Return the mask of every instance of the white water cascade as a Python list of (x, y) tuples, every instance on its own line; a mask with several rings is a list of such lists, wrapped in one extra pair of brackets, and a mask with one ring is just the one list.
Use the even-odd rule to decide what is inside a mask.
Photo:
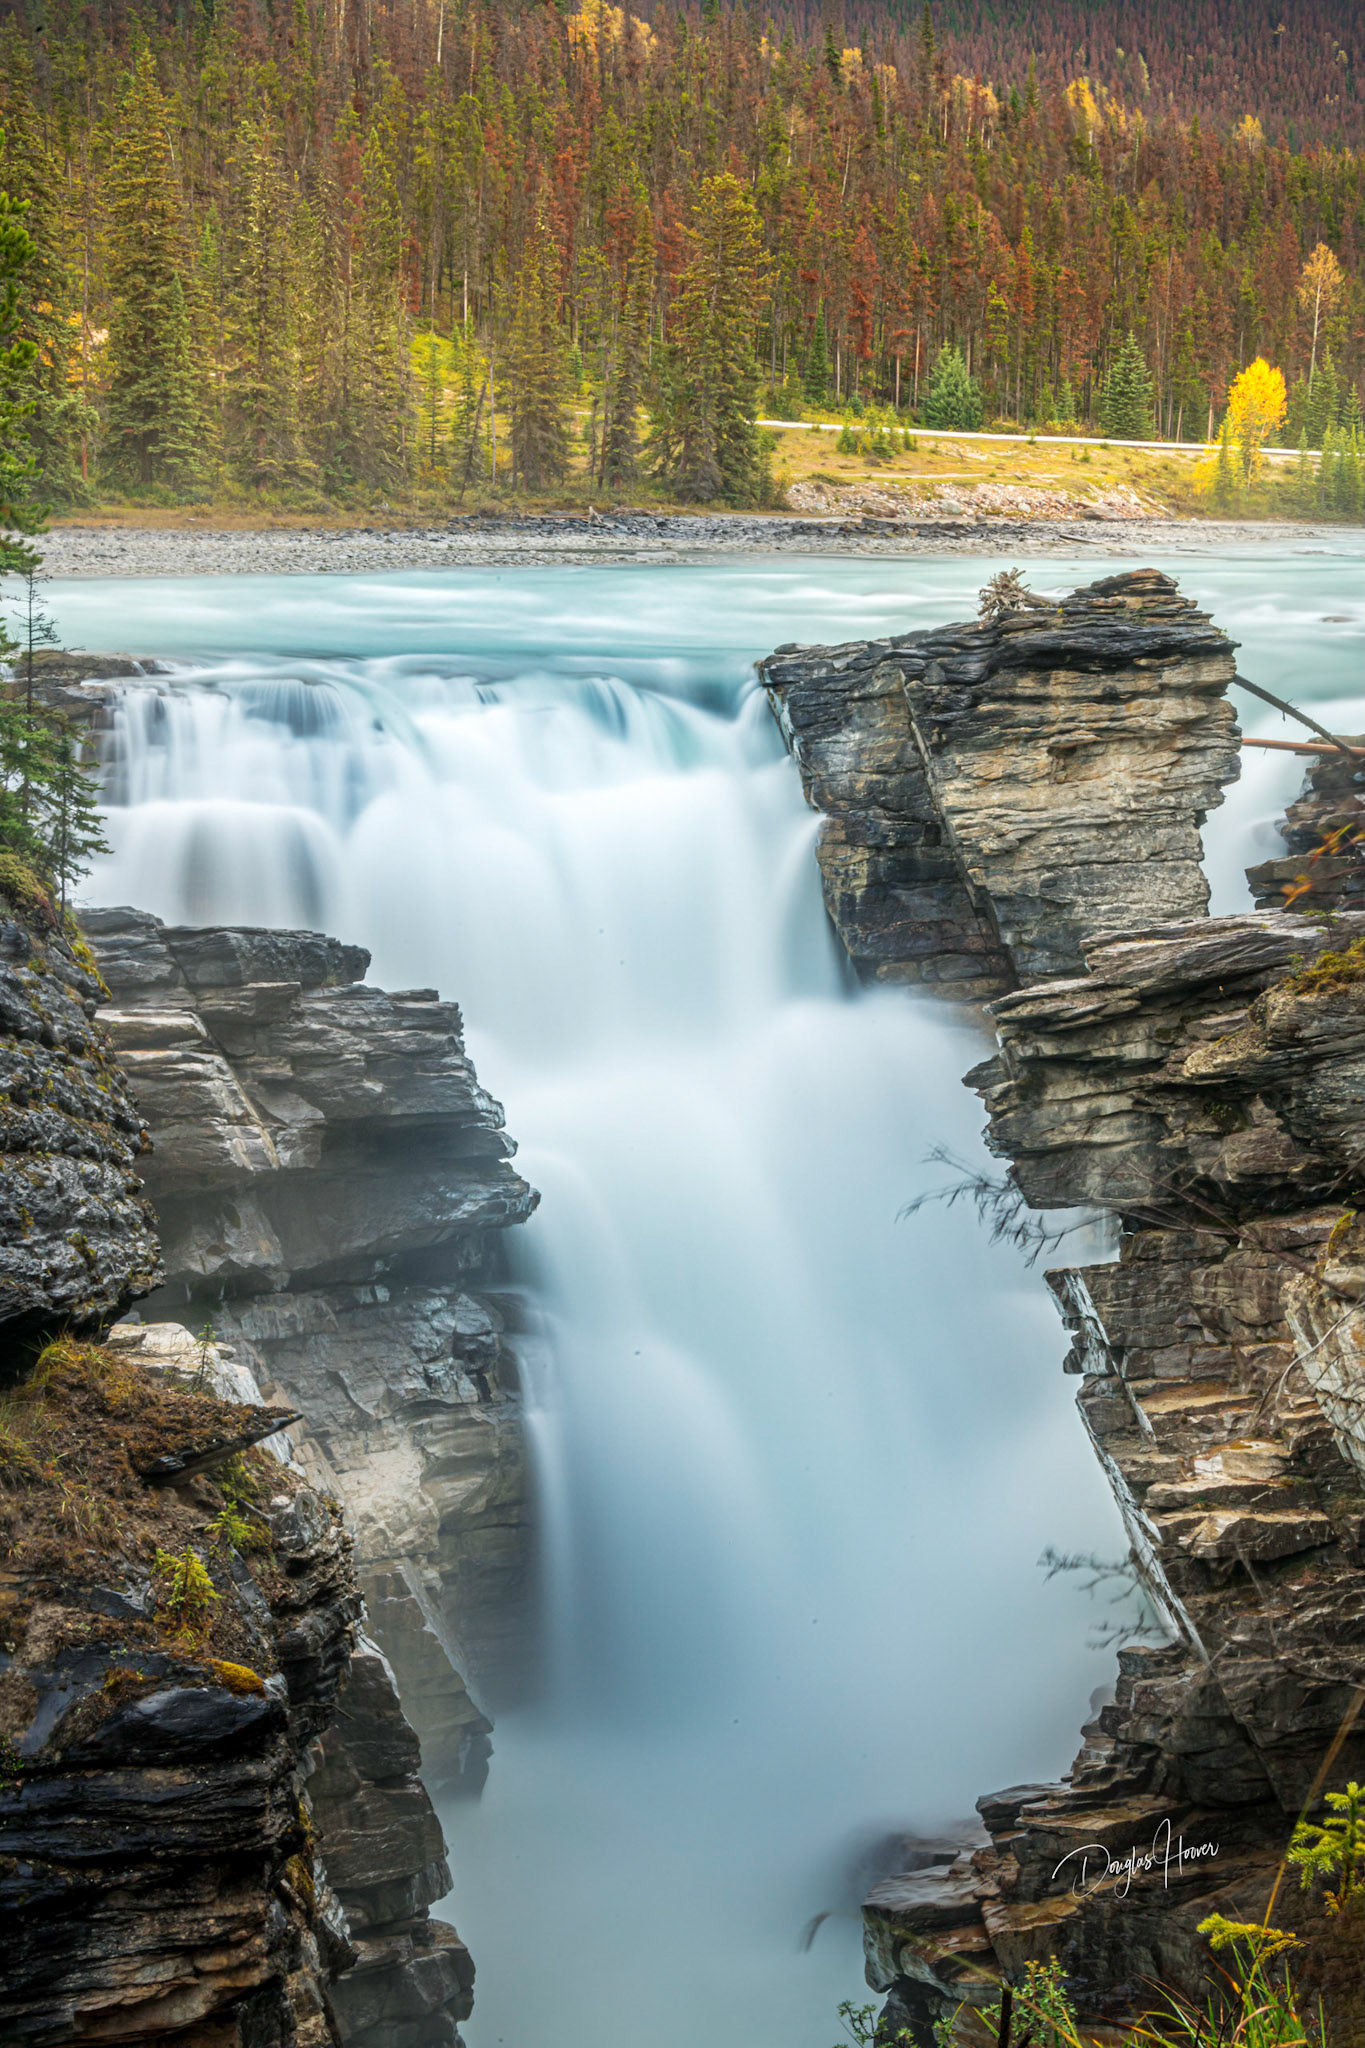
[[(904, 1202), (943, 1171), (922, 1164), (932, 1142), (975, 1154), (980, 1106), (959, 1084), (980, 1043), (932, 1003), (849, 986), (820, 905), (812, 819), (747, 664), (774, 641), (882, 631), (963, 612), (958, 589), (925, 595), (908, 566), (825, 565), (737, 582), (718, 572), (526, 572), (498, 578), (280, 579), (272, 586), (162, 584), (154, 638), (137, 630), (138, 590), (67, 585), (57, 595), (69, 638), (177, 655), (175, 674), (125, 691), (109, 793), (112, 854), (90, 881), (91, 900), (136, 903), (172, 920), (314, 925), (371, 947), (380, 984), (434, 984), (461, 1002), (480, 1078), (505, 1101), (523, 1169), (545, 1197), (513, 1251), (541, 1335), (525, 1358), (550, 1633), (545, 1697), (501, 1713), (485, 1799), (447, 1815), (457, 1887), (448, 1906), (479, 1964), (472, 2048), (830, 2048), (840, 1998), (861, 1999), (856, 1861), (881, 1834), (959, 1820), (982, 1790), (1066, 1767), (1090, 1690), (1111, 1675), (1074, 1591), (1035, 1568), (1042, 1548), (1117, 1550), (1117, 1520), (1058, 1371), (1062, 1335), (1041, 1283), (959, 1209), (897, 1221)], [(801, 1928), (823, 1909), (834, 1914), (801, 1953)]]

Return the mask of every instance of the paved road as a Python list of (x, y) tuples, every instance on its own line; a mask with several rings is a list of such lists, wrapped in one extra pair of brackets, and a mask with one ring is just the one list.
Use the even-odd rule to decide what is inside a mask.
[[(936, 440), (954, 440), (1003, 443), (1024, 446), (1034, 442), (1038, 445), (1107, 447), (1203, 457), (1217, 452), (1217, 444), (1112, 441), (1099, 436), (1045, 435), (1017, 435), (966, 430), (931, 428), (920, 426), (910, 430), (918, 436), (931, 436)], [(840, 432), (843, 422), (813, 422), (758, 419), (756, 425), (791, 430), (799, 429)], [(1262, 452), (1269, 458), (1277, 460), (1297, 460), (1298, 450), (1267, 447)]]

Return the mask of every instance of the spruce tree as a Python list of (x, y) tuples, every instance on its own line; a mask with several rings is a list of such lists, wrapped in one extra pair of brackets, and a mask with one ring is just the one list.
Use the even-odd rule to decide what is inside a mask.
[(67, 909), (73, 886), (87, 872), (95, 855), (112, 851), (104, 836), (97, 784), (83, 760), (78, 742), (65, 722), (53, 735), (48, 772), (42, 792), (42, 830), (46, 870), (55, 884), (63, 913)]
[(1101, 430), (1106, 438), (1136, 441), (1153, 440), (1152, 381), (1134, 333), (1130, 330), (1106, 381), (1101, 402)]
[(568, 469), (569, 431), (563, 395), (564, 373), (562, 337), (558, 314), (558, 287), (553, 246), (543, 212), (527, 242), (517, 280), (505, 372), (510, 410), (513, 478), (534, 492), (561, 481)]
[(1231, 510), (1236, 506), (1239, 492), (1239, 472), (1233, 449), (1231, 421), (1225, 417), (1220, 432), (1218, 453), (1214, 472), (1212, 490), (1215, 503), (1221, 510)]
[[(27, 539), (43, 529), (44, 513), (35, 496), (39, 468), (28, 436), (34, 406), (33, 385), (36, 343), (22, 331), (28, 301), (26, 287), (36, 248), (26, 224), (27, 205), (0, 188), (0, 573), (32, 569), (40, 558)], [(0, 627), (0, 655), (13, 645)]]
[(460, 498), (472, 481), (487, 474), (484, 447), (483, 423), (486, 417), (489, 392), (489, 365), (478, 347), (471, 322), (466, 322), (454, 335), (451, 342), (452, 378), (454, 389), (451, 429), (452, 473)]
[(1340, 397), (1340, 378), (1330, 349), (1325, 354), (1309, 389), (1303, 415), (1303, 422), (1307, 430), (1310, 446), (1325, 449), (1329, 432), (1337, 426)]
[(112, 475), (133, 486), (183, 489), (199, 479), (202, 467), (201, 364), (194, 343), (185, 288), (188, 265), (179, 188), (171, 145), (169, 117), (150, 49), (143, 48), (126, 77), (119, 109), (118, 133), (107, 180), (110, 233), (110, 281), (113, 300), (110, 319), (106, 460)]
[(814, 407), (823, 407), (828, 400), (829, 363), (823, 303), (817, 311), (803, 373), (803, 381), (805, 392)]
[(298, 256), (291, 225), (292, 199), (280, 160), (279, 141), (272, 122), (264, 115), (243, 122), (238, 135), (238, 161), (242, 168), (243, 204), (237, 235), (227, 319), (229, 362), (226, 383), (225, 441), (228, 461), (240, 481), (257, 491), (287, 488), (307, 481), (315, 468), (305, 453), (300, 412), (302, 371), (298, 335), (300, 286)]
[(34, 241), (34, 253), (27, 268), (18, 336), (33, 343), (35, 352), (27, 381), (30, 406), (26, 434), (37, 465), (38, 487), (45, 502), (68, 504), (87, 498), (88, 449), (98, 429), (98, 413), (77, 382), (78, 319), (74, 283), (62, 250), (68, 230), (63, 204), (66, 172), (32, 103), (35, 86), (31, 57), (13, 21), (0, 28), (0, 91), (5, 105), (0, 181), (14, 201), (25, 206), (24, 225)]
[(635, 237), (626, 280), (626, 301), (616, 346), (612, 352), (608, 408), (603, 428), (600, 476), (605, 484), (616, 489), (636, 479), (640, 454), (639, 413), (648, 372), (650, 327), (655, 278), (655, 248), (649, 205), (642, 186), (637, 190), (634, 229)]
[(1318, 491), (1317, 469), (1310, 454), (1306, 432), (1300, 435), (1298, 447), (1298, 458), (1295, 464), (1291, 484), (1291, 499), (1295, 510), (1310, 517), (1317, 507)]
[(379, 489), (400, 488), (406, 479), (414, 402), (408, 320), (402, 297), (403, 212), (398, 190), (401, 124), (398, 86), (390, 72), (367, 126), (360, 157), (358, 218), (353, 222), (349, 271), (342, 297), (336, 407), (336, 462), (342, 476), (352, 483)]
[(653, 446), (667, 451), (664, 473), (679, 496), (693, 502), (751, 503), (764, 489), (764, 457), (754, 416), (759, 377), (753, 342), (764, 280), (761, 223), (751, 195), (733, 174), (727, 173), (703, 181), (690, 228), (692, 255), (682, 274), (673, 311), (671, 358), (660, 395)]
[(980, 428), (983, 410), (980, 387), (969, 374), (961, 350), (952, 344), (945, 344), (939, 354), (921, 409), (921, 423), (929, 428), (972, 431)]

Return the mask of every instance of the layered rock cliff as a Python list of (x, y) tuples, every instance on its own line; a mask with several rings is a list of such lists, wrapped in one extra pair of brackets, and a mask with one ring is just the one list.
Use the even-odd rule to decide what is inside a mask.
[[(208, 2048), (450, 2048), (468, 2003), (468, 1969), (450, 1931), (428, 1929), (420, 1887), (382, 1899), (404, 1806), (425, 1810), (425, 1845), (443, 1878), (439, 1834), (415, 1771), (416, 1747), (381, 1659), (355, 1637), (361, 1609), (341, 1513), (277, 1455), (283, 1411), (222, 1401), (210, 1388), (219, 1363), (184, 1332), (165, 1333), (145, 1359), (134, 1340), (103, 1346), (59, 1338), (10, 1386), (0, 1441), (0, 1514), (7, 1560), (0, 1587), (0, 1880), (7, 1938), (0, 2032), (11, 2043), (134, 2042)], [(375, 2027), (377, 1983), (393, 2009), (406, 2003), (422, 2024)], [(381, 1898), (388, 1948), (375, 1955), (364, 1908)]]
[(157, 1285), (163, 1276), (154, 1219), (139, 1178), (149, 1148), (145, 1124), (95, 1015), (104, 992), (92, 959), (33, 880), (10, 859), (0, 874), (0, 1242), (0, 1356), (63, 1330), (94, 1331)]
[[(986, 2004), (1032, 1960), (1059, 1955), (1084, 2012), (1115, 2018), (1148, 2001), (1154, 1980), (1198, 1990), (1209, 1961), (1197, 1924), (1211, 1910), (1258, 1919), (1291, 1827), (1335, 1740), (1334, 1779), (1365, 1775), (1365, 1735), (1350, 1719), (1365, 1680), (1365, 1366), (1365, 1258), (1351, 1200), (1365, 1178), (1365, 916), (1276, 913), (1207, 920), (1197, 827), (1236, 768), (1231, 646), (1162, 576), (1115, 577), (1044, 611), (841, 650), (784, 650), (763, 672), (813, 802), (831, 815), (820, 850), (831, 914), (863, 973), (992, 997), (999, 1052), (969, 1078), (987, 1102), (990, 1147), (1009, 1163), (999, 1199), (1043, 1210), (1090, 1205), (1118, 1220), (1118, 1259), (1047, 1276), (1069, 1330), (1081, 1413), (1124, 1514), (1135, 1566), (1162, 1622), (1159, 1640), (1121, 1650), (1116, 1697), (1090, 1725), (1068, 1778), (983, 1797), (980, 1845), (877, 1886), (865, 1906), (869, 1982), (888, 1995), (882, 2028), (931, 2041), (933, 2019), (963, 2003)], [(1354, 798), (1340, 767), (1319, 767), (1292, 830), (1317, 844)]]
[(485, 1289), (496, 1279), (497, 1234), (529, 1215), (537, 1198), (515, 1171), (500, 1109), (479, 1086), (463, 1048), (459, 1010), (426, 989), (389, 995), (362, 982), (368, 955), (313, 933), (167, 928), (140, 911), (92, 911), (86, 928), (113, 998), (104, 1018), (154, 1141), (143, 1172), (164, 1239), (166, 1281), (142, 1313), (207, 1323), (263, 1386), (303, 1414), (298, 1453), (311, 1477), (346, 1503), (373, 1633), (395, 1670), (433, 1784), (476, 1789), (486, 1765), (488, 1720), (471, 1698), (465, 1677), (494, 1685), (521, 1637), (528, 1573), (524, 1454), (501, 1309)]
[(828, 648), (783, 648), (759, 668), (812, 806), (827, 814), (818, 849), (827, 905), (855, 966), (866, 980), (924, 984), (964, 1000), (994, 996), (1033, 976), (1076, 971), (1084, 935), (1162, 916), (1193, 916), (1207, 909), (1208, 889), (1200, 865), (1199, 826), (1238, 769), (1236, 724), (1224, 692), (1235, 671), (1232, 642), (1163, 574), (1147, 571), (1103, 580), (1045, 607), (879, 641)]

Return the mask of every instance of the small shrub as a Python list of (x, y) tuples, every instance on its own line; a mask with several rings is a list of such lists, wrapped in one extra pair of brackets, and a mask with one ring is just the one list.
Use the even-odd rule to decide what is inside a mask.
[[(1294, 1830), (1287, 1859), (1299, 1869), (1302, 1889), (1308, 1890), (1316, 1880), (1324, 1880), (1324, 1904), (1328, 1914), (1336, 1914), (1355, 1897), (1365, 1893), (1365, 1789), (1353, 1780), (1340, 1792), (1327, 1793), (1326, 1802), (1332, 1813), (1321, 1823), (1301, 1821)], [(1335, 1889), (1325, 1881), (1335, 1879)]]
[(157, 1590), (158, 1607), (174, 1625), (175, 1633), (187, 1641), (203, 1641), (212, 1626), (213, 1610), (220, 1598), (205, 1564), (193, 1547), (188, 1544), (182, 1553), (169, 1553), (158, 1547), (154, 1558), (153, 1575)]

